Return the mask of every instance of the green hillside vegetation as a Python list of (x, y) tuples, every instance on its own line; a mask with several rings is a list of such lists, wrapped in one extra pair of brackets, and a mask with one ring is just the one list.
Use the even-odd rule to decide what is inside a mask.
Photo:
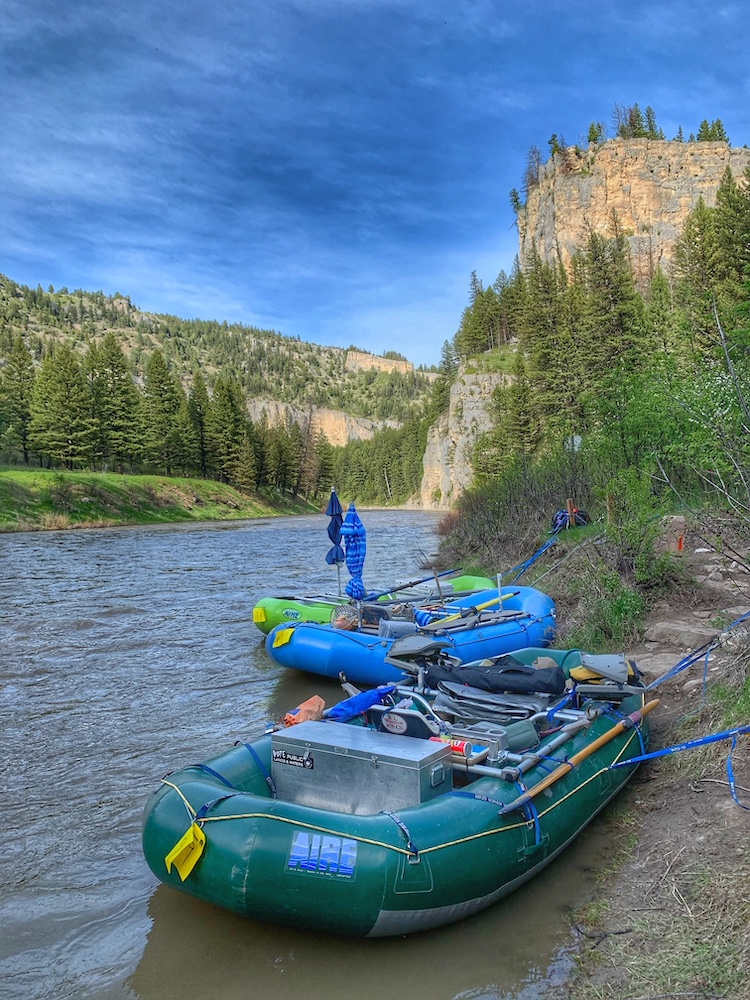
[(187, 521), (227, 520), (303, 512), (315, 509), (301, 501), (269, 504), (242, 494), (228, 485), (201, 480), (152, 476), (125, 476), (109, 473), (64, 472), (38, 469), (30, 470), (0, 469), (0, 532), (7, 531), (180, 522)]
[(36, 363), (40, 363), (53, 347), (65, 344), (81, 356), (92, 346), (100, 345), (107, 334), (112, 333), (137, 378), (143, 378), (151, 355), (161, 351), (169, 368), (187, 390), (195, 373), (200, 370), (210, 391), (217, 376), (236, 381), (248, 397), (272, 398), (304, 408), (328, 407), (366, 418), (402, 420), (417, 411), (429, 392), (429, 380), (417, 370), (413, 373), (344, 370), (348, 351), (311, 344), (255, 327), (147, 313), (134, 306), (129, 297), (77, 290), (28, 288), (0, 274), (0, 359), (9, 354), (17, 335), (21, 334)]
[[(345, 371), (346, 351), (312, 345), (253, 328), (144, 314), (121, 295), (31, 289), (0, 276), (0, 462), (43, 468), (206, 478), (228, 484), (247, 495), (258, 495), (274, 505), (286, 497), (318, 501), (338, 482), (365, 489), (359, 500), (380, 494), (364, 482), (358, 468), (348, 469), (349, 454), (333, 448), (322, 433), (312, 435), (307, 418), (270, 425), (264, 413), (256, 422), (248, 418), (248, 400), (273, 398), (298, 405), (306, 415), (317, 405), (344, 410), (350, 415), (407, 422), (403, 439), (389, 431), (397, 450), (385, 458), (394, 467), (379, 470), (384, 503), (402, 503), (418, 486), (419, 439), (432, 391), (430, 381), (420, 372)], [(412, 447), (404, 459), (405, 441)]]

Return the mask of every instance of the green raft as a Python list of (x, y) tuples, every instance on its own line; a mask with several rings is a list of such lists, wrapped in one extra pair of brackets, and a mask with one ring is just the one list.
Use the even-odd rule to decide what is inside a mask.
[(493, 704), (488, 693), (472, 688), (464, 706), (456, 706), (456, 692), (420, 694), (416, 687), (391, 685), (358, 694), (331, 710), (340, 720), (355, 712), (350, 721), (311, 720), (269, 733), (250, 743), (239, 743), (205, 762), (168, 775), (150, 798), (144, 813), (142, 848), (156, 878), (177, 889), (249, 917), (349, 936), (372, 937), (409, 934), (456, 922), (491, 906), (549, 865), (633, 775), (648, 740), (647, 714), (653, 706), (625, 657), (593, 657), (576, 650), (527, 649), (513, 655), (527, 663), (550, 655), (569, 681), (563, 695), (501, 693)]
[[(266, 596), (257, 602), (253, 609), (253, 622), (266, 635), (277, 625), (298, 622), (313, 622), (328, 624), (334, 609), (349, 602), (348, 596), (322, 595), (300, 596)], [(485, 577), (461, 575), (441, 584), (440, 591), (435, 585), (431, 588), (396, 590), (377, 597), (378, 602), (419, 603), (442, 601), (446, 597), (450, 600), (458, 599), (462, 596), (480, 592), (497, 586), (497, 581)]]

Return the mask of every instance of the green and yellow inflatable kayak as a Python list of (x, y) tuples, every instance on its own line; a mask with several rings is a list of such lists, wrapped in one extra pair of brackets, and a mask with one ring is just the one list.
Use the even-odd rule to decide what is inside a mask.
[[(295, 622), (306, 622), (329, 623), (334, 609), (349, 602), (348, 596), (320, 595), (302, 596), (283, 595), (264, 597), (256, 603), (253, 609), (253, 622), (266, 635), (279, 624), (291, 624)], [(397, 589), (387, 593), (379, 593), (376, 600), (382, 603), (433, 603), (437, 600), (447, 599), (449, 603), (496, 586), (498, 581), (481, 576), (461, 575), (433, 587), (422, 587), (420, 591), (414, 588), (401, 590)]]

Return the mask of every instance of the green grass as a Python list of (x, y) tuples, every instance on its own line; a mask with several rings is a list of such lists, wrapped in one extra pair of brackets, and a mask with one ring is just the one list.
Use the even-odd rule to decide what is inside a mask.
[(301, 499), (295, 502), (281, 498), (269, 500), (240, 493), (229, 485), (207, 480), (103, 473), (0, 467), (0, 532), (114, 525), (241, 519), (311, 511), (319, 509)]

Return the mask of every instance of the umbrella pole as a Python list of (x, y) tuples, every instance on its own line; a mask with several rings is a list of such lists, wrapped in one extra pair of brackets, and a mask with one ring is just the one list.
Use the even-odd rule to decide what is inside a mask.
[(340, 597), (342, 596), (341, 579), (341, 567), (340, 563), (336, 563), (338, 582), (338, 596)]

